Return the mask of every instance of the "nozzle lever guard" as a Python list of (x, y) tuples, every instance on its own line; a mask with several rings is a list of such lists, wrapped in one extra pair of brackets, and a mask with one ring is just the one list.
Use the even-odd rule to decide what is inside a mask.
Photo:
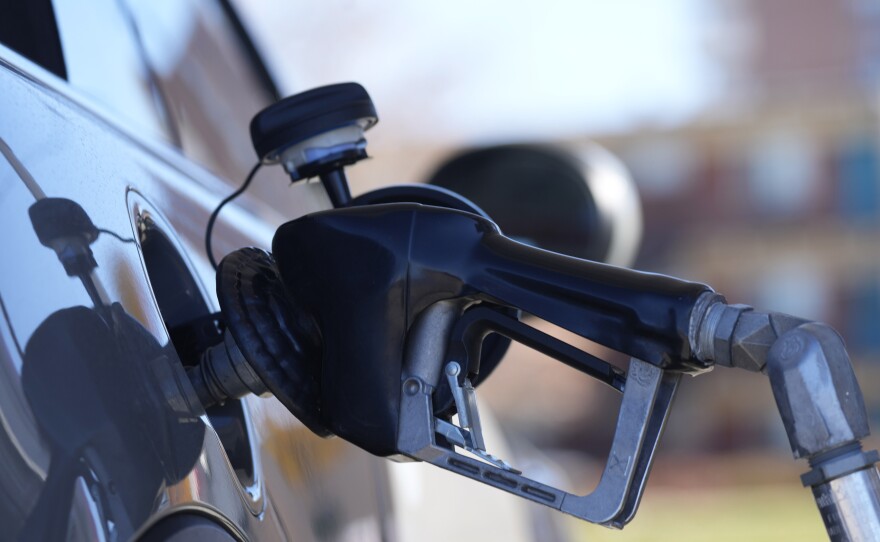
[[(555, 350), (550, 340), (541, 351), (562, 361), (624, 391), (615, 434), (606, 466), (597, 487), (588, 495), (578, 496), (530, 479), (473, 443), (481, 441), (478, 424), (461, 421), (463, 408), (459, 400), (455, 401), (462, 429), (436, 415), (435, 403), (441, 387), (429, 383), (437, 381), (437, 367), (444, 367), (448, 378), (456, 378), (461, 373), (459, 361), (447, 359), (444, 350), (419, 342), (430, 335), (428, 329), (444, 328), (443, 321), (457, 314), (452, 304), (442, 302), (428, 309), (413, 331), (414, 340), (409, 345), (401, 381), (400, 412), (397, 447), (402, 454), (440, 467), (591, 522), (619, 528), (626, 524), (634, 515), (644, 488), (658, 441), (669, 412), (680, 375), (633, 358), (625, 378), (621, 371), (594, 357), (589, 364), (572, 363), (571, 352)], [(477, 308), (464, 313), (482, 312), (482, 320), (491, 319), (499, 333), (517, 335), (497, 324), (508, 316), (488, 317), (489, 309)], [(478, 457), (474, 458), (455, 451), (456, 446), (465, 449)], [(509, 326), (529, 327), (515, 321)], [(450, 347), (445, 351), (451, 354), (456, 350)], [(524, 336), (510, 337), (518, 341)], [(607, 381), (602, 375), (612, 375)]]

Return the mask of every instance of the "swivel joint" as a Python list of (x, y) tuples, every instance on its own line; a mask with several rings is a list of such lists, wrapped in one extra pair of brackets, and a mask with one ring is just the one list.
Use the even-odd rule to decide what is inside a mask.
[(810, 322), (784, 333), (770, 348), (767, 358), (767, 371), (784, 425), (795, 457), (811, 457), (868, 436), (869, 430), (864, 400), (842, 340), (834, 330), (825, 324)]
[(802, 476), (802, 482), (811, 488), (829, 535), (835, 541), (874, 540), (880, 529), (880, 476), (875, 465), (880, 459), (876, 451), (863, 452), (861, 440), (870, 434), (863, 396), (841, 337), (829, 326), (778, 313), (763, 313), (743, 305), (727, 305), (720, 296), (708, 292), (699, 299), (691, 316), (689, 335), (693, 352), (701, 361), (766, 373), (795, 458), (807, 458), (812, 469)]
[(808, 321), (782, 313), (755, 311), (748, 305), (727, 305), (723, 297), (713, 292), (707, 292), (702, 295), (691, 314), (689, 337), (693, 353), (699, 360), (727, 367), (739, 368), (754, 372), (765, 372), (767, 355), (771, 347), (781, 335), (788, 331)]

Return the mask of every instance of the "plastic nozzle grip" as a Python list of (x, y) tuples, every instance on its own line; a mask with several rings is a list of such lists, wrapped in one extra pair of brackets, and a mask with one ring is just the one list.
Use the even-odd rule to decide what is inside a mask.
[(691, 309), (708, 286), (582, 260), (534, 248), (506, 238), (491, 221), (469, 213), (415, 204), (391, 204), (323, 211), (282, 225), (273, 241), (273, 250), (283, 282), (297, 304), (315, 317), (325, 345), (322, 363), (322, 418), (331, 431), (379, 456), (395, 454), (401, 371), (409, 328), (423, 310), (441, 300), (487, 301), (524, 310), (596, 342), (670, 371), (696, 372), (707, 368), (689, 355), (688, 328)]

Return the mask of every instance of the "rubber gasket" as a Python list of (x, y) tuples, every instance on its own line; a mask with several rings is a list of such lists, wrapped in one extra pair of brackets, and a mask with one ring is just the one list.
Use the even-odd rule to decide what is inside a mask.
[(308, 428), (320, 436), (332, 435), (321, 420), (321, 397), (320, 374), (322, 354), (321, 334), (312, 318), (297, 308), (284, 287), (273, 258), (268, 252), (255, 248), (243, 248), (228, 254), (219, 264), (217, 274), (217, 295), (227, 327), (245, 358), (275, 397)]

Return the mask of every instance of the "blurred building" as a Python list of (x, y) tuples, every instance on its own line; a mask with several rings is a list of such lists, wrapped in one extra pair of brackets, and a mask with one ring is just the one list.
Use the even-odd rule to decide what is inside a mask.
[[(686, 124), (671, 128), (647, 128), (628, 133), (594, 138), (620, 156), (631, 169), (643, 197), (646, 229), (638, 268), (672, 274), (710, 283), (730, 300), (827, 321), (840, 330), (856, 360), (875, 423), (880, 421), (880, 308), (880, 146), (878, 116), (880, 98), (880, 4), (866, 0), (718, 0), (728, 22), (725, 31), (708, 44), (728, 75), (718, 104)], [(719, 393), (749, 397), (747, 388), (731, 391), (728, 381), (706, 388), (694, 401)], [(763, 436), (745, 427), (727, 428), (746, 440), (762, 441)], [(709, 408), (755, 409), (733, 399), (725, 406)], [(758, 402), (761, 408), (772, 408), (765, 394)], [(767, 436), (780, 429), (769, 423)]]

